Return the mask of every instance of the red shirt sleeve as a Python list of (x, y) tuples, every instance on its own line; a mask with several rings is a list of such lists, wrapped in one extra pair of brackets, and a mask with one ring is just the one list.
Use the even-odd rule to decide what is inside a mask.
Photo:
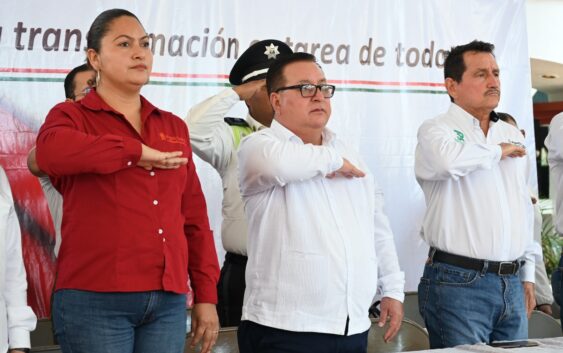
[(38, 134), (36, 154), (37, 162), (40, 169), (47, 174), (53, 176), (59, 176), (86, 173), (109, 174), (128, 167), (135, 167), (141, 156), (142, 149), (139, 141), (132, 138), (112, 134), (101, 131), (97, 134), (91, 132), (85, 133), (88, 119), (96, 119), (95, 115), (82, 109), (75, 103), (62, 103), (52, 108)]
[(187, 180), (182, 202), (182, 211), (185, 217), (184, 229), (188, 242), (188, 269), (194, 294), (194, 299), (195, 303), (217, 303), (217, 284), (219, 276), (219, 266), (212, 232), (211, 232), (208, 219), (206, 203), (196, 171), (190, 148), (190, 152), (189, 161), (187, 165)]

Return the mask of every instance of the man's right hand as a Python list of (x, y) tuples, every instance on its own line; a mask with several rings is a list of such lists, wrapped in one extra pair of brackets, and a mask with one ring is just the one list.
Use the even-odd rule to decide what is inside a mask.
[(365, 173), (356, 167), (346, 159), (344, 157), (343, 160), (344, 162), (341, 168), (327, 175), (327, 178), (333, 178), (337, 176), (342, 176), (347, 178), (360, 177), (364, 177)]
[(249, 99), (266, 84), (266, 79), (261, 79), (263, 80), (256, 80), (245, 83), (235, 87), (233, 89), (238, 95), (240, 99), (244, 101), (245, 100)]
[(176, 169), (182, 166), (187, 164), (188, 159), (184, 157), (181, 157), (183, 153), (182, 151), (167, 152), (162, 152), (142, 144), (142, 154), (137, 166), (141, 167), (147, 170), (152, 170), (153, 168), (162, 169)]
[(502, 159), (509, 157), (513, 158), (516, 157), (522, 157), (526, 155), (526, 149), (517, 145), (509, 143), (501, 143), (499, 144), (502, 150)]

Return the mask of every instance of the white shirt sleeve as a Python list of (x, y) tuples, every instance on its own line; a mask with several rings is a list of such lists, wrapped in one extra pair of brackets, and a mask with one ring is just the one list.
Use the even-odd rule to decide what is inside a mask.
[[(9, 194), (11, 205), (6, 227), (5, 252), (6, 256), (5, 261), (5, 282), (3, 285), (3, 295), (7, 311), (7, 317), (8, 339), (10, 348), (26, 348), (30, 347), (30, 331), (35, 329), (37, 319), (31, 308), (27, 304), (27, 292), (26, 271), (23, 263), (21, 241), (21, 233), (10, 192)], [(11, 190), (6, 177), (2, 170), (1, 181), (1, 190)]]
[(218, 94), (207, 99), (191, 108), (185, 120), (188, 126), (190, 135), (190, 141), (195, 154), (203, 160), (209, 163), (220, 173), (228, 167), (233, 150), (234, 144), (234, 139), (232, 131), (229, 125), (224, 122), (224, 117), (233, 106), (241, 100), (233, 89), (227, 88)]
[(444, 126), (437, 125), (432, 119), (422, 124), (417, 133), (418, 143), (416, 153), (415, 173), (418, 178), (424, 180), (443, 180), (451, 178), (456, 180), (478, 169), (491, 169), (494, 164), (500, 161), (502, 153), (501, 147), (497, 145), (468, 142), (459, 142), (455, 140), (454, 135)]
[(325, 176), (330, 173), (339, 169), (343, 164), (343, 159), (333, 147), (319, 146), (288, 140), (281, 141), (261, 131), (249, 136), (242, 140), (239, 150), (239, 177), (242, 196), (250, 195), (270, 188), (276, 185), (283, 186), (288, 183), (303, 180), (307, 180), (319, 175)]
[[(530, 206), (529, 208), (530, 212), (526, 216), (528, 219), (528, 229), (527, 234), (529, 234), (529, 241), (524, 251), (523, 259), (526, 261), (520, 272), (520, 277), (522, 281), (534, 283), (536, 282), (537, 273), (536, 268), (537, 268), (536, 263), (540, 262), (543, 263), (542, 257), (541, 238), (541, 234), (539, 240), (536, 236), (536, 229), (539, 215), (539, 226), (541, 230), (541, 214), (538, 203), (535, 205), (531, 203), (532, 193), (530, 190)], [(526, 169), (525, 173), (528, 177), (527, 183), (528, 185), (528, 189), (531, 190), (530, 185), (531, 183), (529, 170), (532, 162), (531, 156), (526, 156), (522, 157), (527, 159)]]
[(404, 302), (404, 288), (405, 282), (404, 273), (400, 270), (398, 258), (392, 232), (388, 218), (384, 212), (384, 196), (380, 187), (376, 183), (375, 188), (375, 213), (374, 217), (375, 227), (375, 242), (379, 273), (378, 282), (379, 292), (381, 292), (383, 297), (389, 297)]
[(63, 204), (63, 199), (61, 195), (55, 188), (52, 184), (48, 176), (44, 176), (38, 178), (44, 193), (52, 219), (55, 231), (55, 246), (54, 250), (55, 256), (57, 256), (61, 245), (61, 228), (62, 224)]
[(550, 196), (553, 200), (554, 210), (554, 223), (556, 230), (559, 234), (563, 234), (563, 113), (560, 113), (553, 118), (550, 124), (548, 136), (545, 140), (545, 145), (548, 150), (548, 158), (550, 173)]
[(548, 149), (548, 160), (563, 160), (563, 113), (560, 113), (553, 118), (550, 124), (549, 129), (549, 133), (545, 141), (545, 144)]
[[(552, 305), (553, 299), (554, 301), (549, 279), (547, 276), (545, 264), (542, 256), (536, 257), (535, 268), (535, 290), (537, 305), (548, 304)], [(541, 245), (541, 233), (543, 222), (541, 211), (538, 202), (533, 206), (534, 212), (534, 241)]]

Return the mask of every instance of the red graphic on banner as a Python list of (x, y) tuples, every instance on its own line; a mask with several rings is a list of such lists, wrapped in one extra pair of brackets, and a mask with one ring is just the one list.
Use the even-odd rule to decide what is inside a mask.
[(48, 317), (50, 313), (50, 298), (55, 275), (55, 259), (53, 250), (55, 239), (54, 230), (47, 204), (42, 190), (37, 178), (28, 171), (26, 164), (27, 154), (35, 143), (36, 133), (29, 128), (4, 108), (0, 106), (0, 164), (5, 170), (9, 180), (22, 233), (22, 244), (25, 267), (27, 272), (28, 290), (28, 302), (38, 317)]

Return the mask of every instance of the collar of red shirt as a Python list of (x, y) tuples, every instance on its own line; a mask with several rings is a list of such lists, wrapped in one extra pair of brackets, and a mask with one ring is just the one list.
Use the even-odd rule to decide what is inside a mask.
[[(107, 104), (97, 93), (94, 87), (84, 98), (79, 101), (80, 104), (86, 108), (93, 111), (98, 111), (102, 110), (113, 113), (119, 115), (124, 115), (117, 111)], [(148, 116), (154, 112), (161, 116), (161, 110), (157, 108), (153, 105), (141, 95), (140, 97), (141, 101), (141, 120), (144, 121)]]

